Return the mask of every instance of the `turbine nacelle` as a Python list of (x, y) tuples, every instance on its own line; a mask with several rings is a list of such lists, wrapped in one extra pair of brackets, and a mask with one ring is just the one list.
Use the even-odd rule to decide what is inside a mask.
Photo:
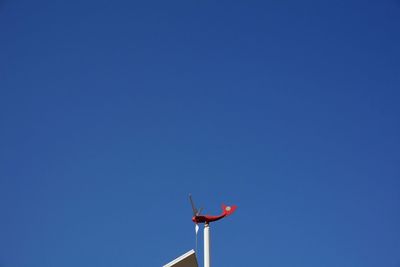
[(230, 215), (237, 209), (237, 205), (228, 206), (224, 204), (222, 204), (222, 213), (219, 215), (214, 216), (212, 215), (202, 215), (200, 214), (202, 209), (197, 210), (192, 199), (191, 195), (189, 195), (189, 198), (192, 206), (193, 214), (192, 221), (197, 224), (202, 223), (208, 224), (215, 221), (219, 220)]

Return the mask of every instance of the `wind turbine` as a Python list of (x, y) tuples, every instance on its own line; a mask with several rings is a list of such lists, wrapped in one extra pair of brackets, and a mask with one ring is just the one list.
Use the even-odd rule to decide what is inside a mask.
[(197, 246), (197, 235), (199, 228), (198, 223), (204, 223), (204, 267), (210, 267), (210, 229), (209, 225), (210, 223), (221, 219), (230, 215), (237, 209), (237, 205), (227, 206), (222, 203), (222, 214), (214, 216), (212, 215), (201, 215), (201, 207), (198, 211), (192, 199), (191, 194), (189, 194), (189, 199), (192, 207), (193, 213), (192, 221), (195, 223), (196, 239), (196, 248)]

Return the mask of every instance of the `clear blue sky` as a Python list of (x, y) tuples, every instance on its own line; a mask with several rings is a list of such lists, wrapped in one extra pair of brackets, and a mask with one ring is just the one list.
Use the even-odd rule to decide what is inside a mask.
[(232, 217), (212, 225), (213, 266), (224, 267), (262, 266), (281, 267), (399, 267), (400, 260), (400, 0), (298, 1), (192, 1), (28, 0), (0, 0), (0, 267), (97, 267), (160, 266), (194, 247), (194, 231), (187, 194), (191, 192), (199, 206), (204, 206), (207, 214), (219, 213), (221, 202), (239, 205), (238, 211)]

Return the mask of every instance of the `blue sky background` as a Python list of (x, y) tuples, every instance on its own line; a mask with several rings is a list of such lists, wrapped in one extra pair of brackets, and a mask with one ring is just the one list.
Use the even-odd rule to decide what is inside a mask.
[(212, 225), (212, 266), (241, 267), (246, 266), (301, 267), (400, 267), (400, 104), (400, 4), (399, 0), (349, 1), (198, 1), (20, 0), (0, 0), (0, 267), (160, 266), (194, 247), (194, 229), (187, 195), (191, 192), (199, 206), (205, 207), (205, 213), (220, 213), (220, 203), (236, 204), (240, 207), (232, 217)]

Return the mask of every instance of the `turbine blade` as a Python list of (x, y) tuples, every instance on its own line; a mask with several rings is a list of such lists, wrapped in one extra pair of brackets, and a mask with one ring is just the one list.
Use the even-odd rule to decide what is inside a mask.
[(202, 210), (204, 209), (202, 208), (201, 208), (197, 211), (196, 216), (199, 216), (200, 215)]
[(198, 211), (197, 210), (192, 199), (191, 193), (190, 195), (189, 193), (189, 198), (192, 208), (193, 212), (193, 216), (197, 216)]

